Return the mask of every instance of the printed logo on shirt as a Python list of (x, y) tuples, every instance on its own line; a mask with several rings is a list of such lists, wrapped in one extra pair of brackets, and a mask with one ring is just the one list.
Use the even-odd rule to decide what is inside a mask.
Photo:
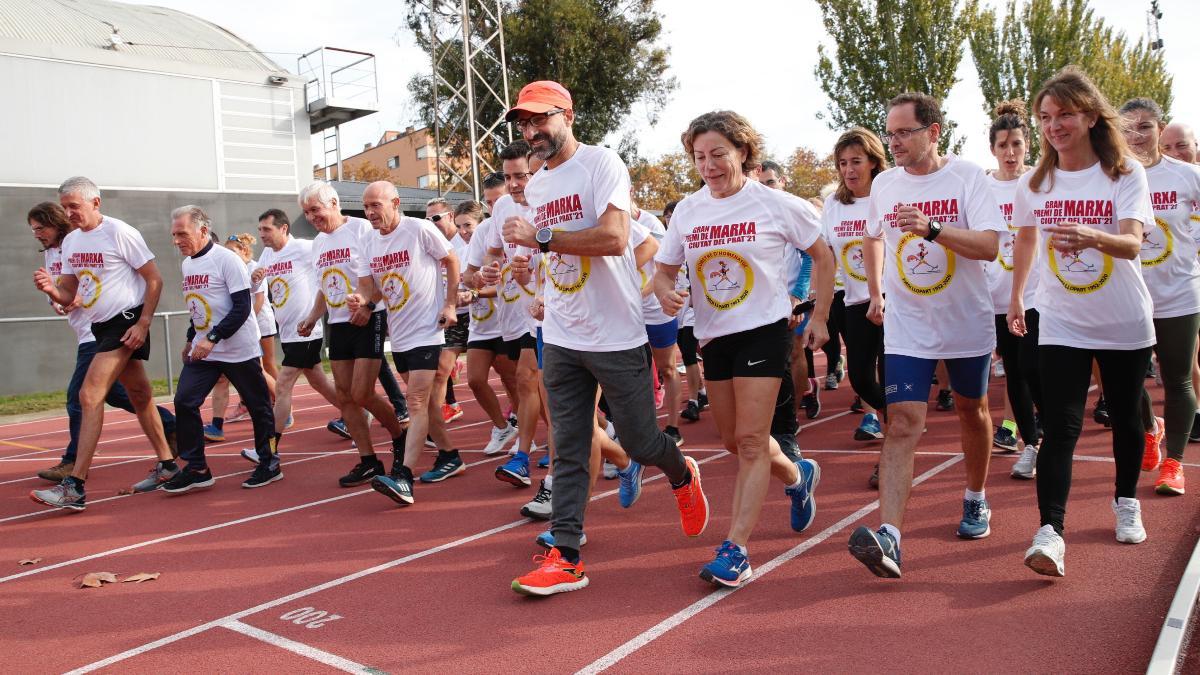
[(952, 282), (955, 266), (955, 256), (953, 252), (933, 242), (928, 242), (911, 232), (901, 237), (896, 250), (896, 263), (900, 278), (907, 289), (917, 295), (933, 295), (942, 291)]
[(548, 255), (547, 267), (546, 271), (554, 287), (561, 293), (568, 294), (575, 293), (582, 289), (590, 276), (590, 258), (586, 256), (564, 255), (551, 251)]
[(100, 296), (102, 291), (102, 285), (101, 281), (97, 275), (87, 269), (77, 272), (78, 284), (78, 290), (81, 300), (81, 306), (84, 308), (90, 308), (96, 303)]
[(384, 275), (381, 280), (381, 290), (387, 303), (387, 310), (392, 311), (398, 311), (406, 305), (410, 298), (410, 288), (405, 278), (398, 272), (393, 271)]
[(501, 271), (501, 283), (499, 292), (499, 296), (503, 299), (505, 303), (513, 303), (520, 299), (522, 295), (533, 296), (535, 292), (521, 284), (513, 277), (510, 265), (506, 264)]
[(268, 290), (272, 305), (277, 309), (284, 307), (288, 300), (290, 293), (290, 286), (286, 280), (282, 277), (273, 277), (268, 284)]
[(842, 268), (850, 278), (860, 282), (865, 282), (866, 280), (863, 251), (862, 246), (863, 242), (861, 238), (858, 238), (847, 241), (842, 247), (840, 253)]
[(752, 291), (754, 283), (754, 273), (746, 259), (731, 250), (717, 249), (705, 253), (696, 262), (697, 267), (704, 290), (705, 297), (710, 306), (719, 311), (730, 310), (745, 301)]
[(701, 225), (695, 226), (690, 234), (686, 235), (685, 240), (689, 249), (714, 247), (735, 243), (752, 242), (756, 240), (756, 221), (751, 221), (735, 223), (714, 225)]
[(1014, 270), (1013, 261), (1015, 238), (1017, 229), (1010, 225), (1007, 232), (1000, 233), (1000, 239), (997, 260), (1003, 270), (1010, 272)]
[(194, 328), (198, 331), (205, 331), (209, 329), (212, 316), (212, 311), (206, 300), (200, 295), (196, 293), (187, 293), (184, 299)]
[(573, 194), (551, 200), (537, 207), (533, 223), (538, 230), (566, 222), (583, 219), (583, 211), (580, 194)]
[(1168, 224), (1156, 216), (1154, 220), (1154, 225), (1143, 228), (1142, 243), (1139, 253), (1143, 267), (1154, 267), (1167, 260), (1173, 251), (1174, 242)]
[(1047, 260), (1057, 278), (1065, 289), (1075, 294), (1089, 294), (1102, 288), (1111, 277), (1114, 259), (1093, 249), (1078, 251), (1060, 252), (1047, 243)]
[(486, 321), (492, 317), (495, 311), (495, 302), (490, 298), (485, 298), (481, 297), (474, 300), (470, 306), (470, 315), (473, 322), (482, 322)]
[(339, 308), (345, 306), (347, 297), (351, 291), (350, 281), (347, 276), (341, 269), (334, 267), (324, 271), (321, 278), (321, 286), (328, 306)]

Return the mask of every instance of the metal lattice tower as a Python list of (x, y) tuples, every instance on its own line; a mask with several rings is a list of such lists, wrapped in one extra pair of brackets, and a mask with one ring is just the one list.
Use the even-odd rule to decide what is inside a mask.
[(430, 32), (432, 46), (434, 132), (437, 163), (439, 194), (458, 189), (480, 196), (482, 177), (497, 170), (495, 135), (501, 126), (508, 140), (512, 140), (511, 127), (505, 123), (504, 116), (509, 107), (508, 83), (502, 20), (502, 0), (430, 0)]

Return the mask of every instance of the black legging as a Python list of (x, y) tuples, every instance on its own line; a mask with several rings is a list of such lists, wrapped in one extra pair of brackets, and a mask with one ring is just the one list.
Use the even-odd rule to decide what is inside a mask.
[(791, 360), (794, 356), (794, 352), (791, 348), (792, 340), (788, 340), (788, 358), (786, 359), (771, 425), (770, 434), (775, 435), (793, 436), (800, 431), (800, 424), (796, 412), (796, 406), (794, 402), (794, 386), (791, 371)]
[(1006, 375), (1005, 380), (1007, 395), (1021, 439), (1027, 445), (1037, 445), (1037, 431), (1034, 413), (1034, 406), (1030, 383), (1026, 381), (1021, 362), (1021, 339), (1011, 333), (1008, 329), (1006, 315), (995, 315), (997, 351), (1000, 354)]
[(1041, 524), (1050, 524), (1060, 535), (1063, 529), (1067, 500), (1070, 490), (1073, 453), (1082, 428), (1082, 421), (1091, 379), (1091, 367), (1093, 358), (1098, 364), (1112, 424), (1113, 453), (1116, 468), (1115, 497), (1135, 498), (1144, 447), (1140, 408), (1140, 399), (1144, 377), (1149, 364), (1151, 347), (1134, 350), (1095, 350), (1042, 344), (1039, 349), (1039, 364), (1042, 371), (1043, 423), (1045, 435), (1037, 458), (1037, 493)]
[(1025, 313), (1026, 335), (1019, 339), (1019, 363), (1018, 367), (1021, 377), (1027, 385), (1034, 407), (1038, 414), (1044, 416), (1043, 397), (1039, 364), (1039, 329), (1040, 315), (1036, 309), (1027, 309)]
[(378, 381), (383, 387), (387, 397), (395, 410), (402, 407), (406, 407), (406, 399), (386, 358), (382, 359)]
[(885, 414), (885, 399), (882, 387), (884, 362), (883, 356), (883, 328), (869, 321), (866, 316), (869, 306), (868, 302), (845, 306), (843, 335), (845, 339), (850, 383), (853, 390), (864, 402), (879, 411), (881, 415)]
[(827, 375), (835, 372), (841, 356), (842, 346), (842, 338), (845, 332), (845, 317), (844, 290), (835, 291), (830, 308), (827, 324), (829, 339), (822, 348), (827, 360)]

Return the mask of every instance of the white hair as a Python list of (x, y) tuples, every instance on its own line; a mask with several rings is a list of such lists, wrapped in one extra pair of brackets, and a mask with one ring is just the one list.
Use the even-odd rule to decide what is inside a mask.
[(85, 200), (90, 201), (101, 197), (100, 191), (96, 184), (88, 178), (81, 176), (75, 176), (67, 179), (58, 187), (58, 195), (63, 196), (74, 194), (78, 194)]
[(207, 228), (211, 232), (212, 230), (210, 218), (203, 209), (195, 205), (186, 205), (174, 209), (171, 214), (172, 221), (182, 217), (187, 217), (191, 225), (198, 230), (201, 227)]
[(300, 208), (303, 209), (306, 202), (315, 196), (323, 206), (329, 206), (339, 199), (336, 190), (327, 182), (318, 180), (306, 186), (300, 191), (298, 199)]

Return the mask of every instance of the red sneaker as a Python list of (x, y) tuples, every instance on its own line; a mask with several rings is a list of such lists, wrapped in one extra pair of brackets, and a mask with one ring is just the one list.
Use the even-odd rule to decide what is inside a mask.
[(589, 581), (585, 575), (583, 563), (571, 563), (565, 560), (557, 548), (550, 548), (546, 555), (535, 555), (532, 560), (539, 565), (534, 570), (514, 580), (511, 585), (512, 590), (522, 595), (545, 596), (582, 589), (588, 585)]
[(1155, 486), (1155, 490), (1158, 494), (1167, 495), (1181, 495), (1185, 494), (1185, 483), (1183, 471), (1181, 464), (1177, 460), (1170, 458), (1166, 458), (1162, 463), (1159, 477), (1156, 482)]
[(459, 405), (443, 404), (442, 410), (444, 422), (448, 424), (463, 417), (464, 413)]
[(688, 484), (673, 490), (680, 513), (682, 529), (687, 537), (698, 537), (703, 533), (708, 523), (709, 515), (709, 505), (702, 488), (700, 471), (697, 463), (692, 457), (685, 457), (685, 461), (691, 473), (691, 480)]
[(1149, 432), (1145, 434), (1145, 447), (1142, 464), (1142, 471), (1148, 472), (1158, 468), (1162, 459), (1161, 446), (1165, 433), (1165, 423), (1162, 417), (1155, 417), (1157, 427), (1155, 432)]

